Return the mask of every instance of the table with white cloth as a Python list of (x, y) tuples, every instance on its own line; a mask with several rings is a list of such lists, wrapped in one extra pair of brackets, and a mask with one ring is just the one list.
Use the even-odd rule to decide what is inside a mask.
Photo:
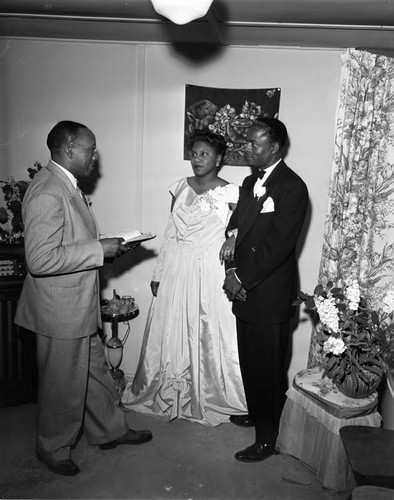
[(350, 398), (342, 394), (330, 380), (317, 368), (300, 371), (294, 378), (293, 385), (286, 393), (287, 399), (281, 416), (279, 433), (276, 446), (280, 452), (291, 455), (299, 459), (313, 471), (324, 487), (338, 492), (348, 490), (355, 486), (355, 482), (338, 429), (344, 426), (353, 425), (380, 427), (381, 417), (377, 410), (378, 396), (376, 392), (367, 398), (360, 399)]

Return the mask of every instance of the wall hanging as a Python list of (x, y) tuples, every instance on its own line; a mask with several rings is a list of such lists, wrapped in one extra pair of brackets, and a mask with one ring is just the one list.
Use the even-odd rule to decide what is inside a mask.
[(281, 88), (253, 89), (228, 89), (204, 87), (187, 84), (185, 90), (185, 114), (184, 137), (184, 159), (188, 161), (190, 153), (187, 147), (187, 143), (190, 136), (197, 129), (209, 128), (213, 132), (223, 135), (227, 142), (227, 153), (223, 164), (230, 165), (247, 165), (245, 157), (246, 133), (251, 124), (260, 117), (278, 117)]

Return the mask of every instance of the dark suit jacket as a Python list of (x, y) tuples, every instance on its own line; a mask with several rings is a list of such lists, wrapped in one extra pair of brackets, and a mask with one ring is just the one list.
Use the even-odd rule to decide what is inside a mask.
[(255, 174), (246, 177), (243, 183), (238, 204), (229, 222), (227, 230), (238, 228), (236, 241), (234, 261), (226, 263), (226, 269), (236, 266), (236, 272), (247, 292), (247, 300), (243, 302), (235, 300), (233, 304), (233, 312), (239, 319), (252, 323), (270, 324), (288, 322), (293, 312), (292, 304), (297, 294), (297, 282), (296, 243), (302, 227), (308, 204), (308, 193), (305, 182), (282, 161), (275, 168), (265, 183), (266, 193), (261, 199), (257, 200), (252, 193), (256, 178)]

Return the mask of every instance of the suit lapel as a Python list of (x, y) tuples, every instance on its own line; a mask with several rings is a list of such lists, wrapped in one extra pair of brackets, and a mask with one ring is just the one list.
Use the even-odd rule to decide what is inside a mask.
[(75, 193), (72, 193), (69, 199), (71, 204), (80, 212), (83, 219), (90, 232), (94, 238), (98, 238), (97, 237), (98, 232), (96, 223), (93, 215), (89, 208), (85, 203), (81, 197), (75, 189)]
[(253, 193), (253, 188), (256, 181), (256, 177), (251, 175), (245, 184), (244, 183), (244, 188), (247, 194), (247, 195), (244, 199), (242, 204), (239, 208), (239, 226), (238, 235), (236, 241), (237, 246), (243, 238), (249, 231), (254, 224), (259, 213), (266, 198), (266, 195), (260, 198), (261, 199), (256, 199)]
[(285, 169), (286, 165), (283, 160), (275, 167), (275, 168), (271, 174), (268, 178), (265, 185), (266, 185), (268, 196), (272, 196), (272, 191), (279, 182), (280, 184), (280, 179)]

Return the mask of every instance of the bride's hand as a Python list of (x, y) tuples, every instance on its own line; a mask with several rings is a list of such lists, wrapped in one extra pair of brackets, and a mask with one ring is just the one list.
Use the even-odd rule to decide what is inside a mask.
[(236, 236), (232, 235), (224, 242), (220, 251), (219, 256), (220, 261), (222, 264), (224, 260), (229, 261), (234, 259), (235, 241), (235, 237)]

